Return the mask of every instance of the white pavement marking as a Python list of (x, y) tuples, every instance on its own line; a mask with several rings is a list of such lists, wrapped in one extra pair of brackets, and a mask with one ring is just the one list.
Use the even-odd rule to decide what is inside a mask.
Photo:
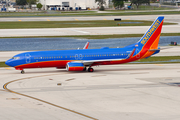
[(86, 34), (89, 34), (89, 32), (82, 31), (74, 29), (71, 29), (71, 31), (78, 32)]

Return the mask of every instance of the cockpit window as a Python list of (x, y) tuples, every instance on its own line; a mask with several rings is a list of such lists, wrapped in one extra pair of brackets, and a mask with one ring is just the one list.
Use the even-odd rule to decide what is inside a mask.
[(12, 57), (12, 59), (13, 59), (17, 60), (21, 58), (19, 57)]

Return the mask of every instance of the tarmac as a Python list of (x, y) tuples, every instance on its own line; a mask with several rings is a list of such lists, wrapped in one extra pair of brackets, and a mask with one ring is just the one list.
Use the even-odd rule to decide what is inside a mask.
[(65, 70), (58, 70), (54, 68), (38, 69), (27, 69), (25, 74), (21, 74), (20, 71), (17, 71), (12, 68), (0, 68), (0, 108), (0, 119), (5, 120), (41, 120), (84, 120), (141, 120), (178, 120), (180, 117), (180, 91), (179, 87), (180, 71), (180, 64), (126, 64), (122, 65), (118, 65), (94, 67), (95, 71), (93, 73), (85, 72), (68, 72)]
[[(41, 36), (63, 36), (80, 35), (105, 35), (122, 34), (127, 34), (128, 37), (128, 34), (143, 34), (147, 31), (150, 26), (136, 26), (120, 27), (116, 26), (118, 27), (93, 27), (75, 28), (52, 28), (34, 29), (0, 29), (0, 36), (3, 37), (24, 37)], [(180, 33), (180, 25), (164, 25), (162, 31), (162, 33)]]
[[(87, 17), (79, 16), (69, 16), (63, 17), (59, 16), (61, 17), (56, 16), (54, 17), (55, 16), (43, 17), (2, 17), (0, 20), (2, 22), (13, 22), (13, 21), (15, 22), (20, 21), (18, 22), (29, 21), (80, 21), (97, 20), (115, 20), (113, 19), (118, 18), (124, 20), (144, 20), (153, 21), (159, 16), (161, 15), (158, 15), (129, 15), (128, 16), (128, 12), (124, 11), (127, 13), (127, 15), (123, 16), (85, 16)], [(169, 22), (180, 23), (180, 17), (177, 13), (177, 15), (175, 14), (171, 14), (173, 15), (162, 15), (163, 16), (165, 17), (165, 22)], [(178, 11), (180, 11), (180, 9), (175, 9)]]

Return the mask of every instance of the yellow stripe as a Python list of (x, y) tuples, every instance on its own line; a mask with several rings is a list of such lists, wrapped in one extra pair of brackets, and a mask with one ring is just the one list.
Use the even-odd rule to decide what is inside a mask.
[(158, 66), (162, 66), (164, 65), (158, 64), (154, 64)]
[(12, 68), (6, 68), (4, 69), (10, 70)]

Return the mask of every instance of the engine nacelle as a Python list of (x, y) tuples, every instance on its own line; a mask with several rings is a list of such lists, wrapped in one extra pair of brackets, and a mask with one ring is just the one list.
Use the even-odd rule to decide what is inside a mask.
[(83, 71), (85, 69), (85, 65), (84, 67), (83, 63), (72, 62), (68, 62), (70, 63), (67, 63), (66, 68), (67, 71)]

